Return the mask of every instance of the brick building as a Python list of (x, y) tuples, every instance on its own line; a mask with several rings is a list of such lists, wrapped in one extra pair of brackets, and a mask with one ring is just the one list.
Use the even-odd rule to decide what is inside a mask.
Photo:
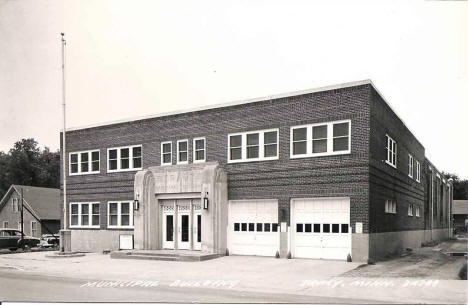
[(355, 262), (380, 258), (408, 247), (419, 247), (423, 241), (446, 238), (449, 234), (450, 185), (426, 158), (424, 148), (384, 99), (369, 80), (350, 83), (173, 113), (67, 130), (67, 186), (68, 220), (73, 251), (98, 251), (124, 248), (147, 249), (190, 249), (222, 254), (239, 254), (290, 257), (345, 259), (350, 255)]

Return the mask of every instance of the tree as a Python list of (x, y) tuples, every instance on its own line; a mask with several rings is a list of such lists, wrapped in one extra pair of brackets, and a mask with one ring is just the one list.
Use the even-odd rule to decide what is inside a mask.
[(38, 146), (38, 144), (33, 138), (28, 139), (23, 139), (15, 143), (7, 154), (0, 152), (0, 195), (1, 198), (12, 184), (17, 184), (44, 187), (58, 188), (60, 184), (60, 156), (59, 152), (52, 152), (47, 147), (41, 151)]
[(451, 173), (446, 173), (442, 172), (446, 179), (448, 179), (453, 178), (453, 199), (456, 200), (468, 200), (468, 180), (464, 178), (464, 180), (460, 179), (458, 175)]

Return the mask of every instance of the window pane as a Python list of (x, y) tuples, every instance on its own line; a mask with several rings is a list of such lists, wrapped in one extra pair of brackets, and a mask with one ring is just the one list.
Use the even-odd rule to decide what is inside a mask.
[(111, 215), (109, 218), (109, 223), (110, 221), (109, 225), (116, 226), (118, 225), (118, 220), (117, 215)]
[(117, 160), (110, 160), (109, 164), (109, 168), (110, 170), (114, 170), (117, 169)]
[(231, 160), (236, 160), (241, 159), (241, 148), (231, 148), (231, 156), (230, 154)]
[(274, 145), (265, 145), (264, 148), (264, 157), (273, 157), (277, 156), (277, 148), (276, 144), (272, 144)]
[(129, 221), (130, 217), (129, 215), (122, 215), (121, 218), (121, 225), (124, 226), (128, 226), (130, 225)]
[(99, 161), (95, 161), (93, 162), (92, 163), (92, 171), (99, 171)]
[(187, 161), (187, 152), (183, 152), (179, 153), (179, 161), (183, 162)]
[(93, 215), (92, 218), (92, 225), (94, 226), (99, 225), (99, 215)]
[(253, 133), (255, 134), (247, 134), (247, 145), (258, 145), (259, 143), (259, 134), (257, 133)]
[(81, 162), (86, 162), (90, 159), (88, 159), (88, 154), (87, 152), (85, 153), (81, 153)]
[(179, 147), (179, 151), (187, 151), (187, 144), (188, 144), (185, 140), (184, 142), (180, 142), (178, 143)]
[(92, 204), (92, 214), (99, 214), (99, 204)]
[(117, 150), (115, 149), (111, 149), (113, 150), (109, 150), (109, 159), (117, 159)]
[(327, 138), (327, 125), (324, 125), (320, 126), (314, 126), (312, 130), (313, 138), (314, 139), (320, 139)]
[(327, 140), (325, 139), (323, 140), (313, 140), (313, 147), (312, 149), (313, 153), (320, 153), (327, 152)]
[(77, 173), (78, 171), (78, 164), (71, 164), (71, 173)]
[(264, 231), (266, 232), (270, 232), (271, 224), (269, 223), (264, 223)]
[(296, 232), (303, 232), (303, 224), (296, 224)]
[(141, 157), (136, 157), (138, 158), (133, 158), (133, 168), (140, 168), (141, 166)]
[(293, 129), (293, 141), (307, 140), (306, 139), (307, 130), (304, 126), (304, 128)]
[(293, 155), (307, 154), (306, 153), (306, 142), (301, 142), (297, 143), (293, 143)]
[(344, 137), (346, 138), (337, 138), (333, 139), (333, 150), (336, 151), (345, 151), (349, 149), (348, 142), (348, 137)]
[(247, 231), (247, 223), (242, 223), (241, 226), (241, 230), (243, 231)]
[(320, 233), (320, 224), (314, 224), (314, 228), (313, 226), (314, 230), (314, 233)]
[(254, 146), (252, 147), (247, 147), (247, 158), (251, 159), (252, 158), (258, 158), (259, 156), (259, 148), (258, 146)]
[(134, 147), (133, 150), (133, 155), (134, 159), (136, 157), (140, 157), (141, 155), (141, 147)]
[(109, 206), (109, 214), (113, 215), (117, 215), (117, 211), (118, 211), (117, 207), (117, 203), (110, 203)]
[(81, 224), (82, 226), (86, 226), (89, 225), (89, 215), (82, 215), (81, 218)]
[(304, 231), (308, 233), (310, 233), (312, 230), (312, 224), (305, 224), (304, 230), (305, 229)]
[(89, 214), (89, 205), (87, 204), (82, 204), (81, 207), (81, 214)]
[(345, 136), (349, 135), (349, 124), (347, 121), (346, 123), (342, 123), (334, 124), (333, 127), (333, 135), (334, 137)]
[(277, 131), (272, 131), (270, 132), (265, 132), (264, 135), (264, 144), (270, 144), (275, 143), (276, 145), (277, 139)]
[(196, 151), (195, 156), (196, 156), (196, 160), (204, 160), (205, 158), (204, 150), (198, 150), (200, 151)]
[(240, 224), (238, 223), (234, 223), (234, 231), (240, 231)]
[(196, 150), (203, 149), (204, 149), (204, 140), (202, 139), (198, 139), (200, 140), (195, 140), (195, 148)]
[(248, 231), (255, 231), (255, 224), (253, 223), (249, 223), (248, 227)]
[(99, 153), (100, 152), (96, 151), (91, 153), (92, 155), (92, 161), (99, 161)]
[(121, 205), (121, 213), (124, 214), (129, 214), (130, 210), (129, 211), (130, 204), (127, 202), (122, 202)]
[(163, 153), (167, 153), (171, 152), (171, 143), (167, 143), (163, 144)]
[(272, 232), (278, 232), (278, 224), (277, 223), (273, 223), (272, 226)]
[(349, 232), (349, 228), (348, 224), (341, 224), (341, 233), (347, 233)]
[(81, 172), (88, 172), (89, 168), (89, 163), (87, 162), (83, 163), (81, 163)]
[(165, 154), (163, 156), (163, 163), (171, 163), (171, 154), (169, 153)]
[(121, 169), (128, 169), (129, 167), (129, 159), (121, 159)]
[(339, 233), (339, 224), (332, 224), (332, 233)]
[(72, 215), (71, 218), (71, 225), (78, 225), (78, 215)]
[(70, 159), (71, 157), (71, 162), (73, 163), (77, 163), (78, 161), (78, 154), (71, 154)]
[(263, 224), (261, 223), (257, 223), (256, 226), (256, 231), (258, 232), (262, 232), (263, 230)]
[(323, 224), (323, 233), (329, 233), (330, 231), (330, 224)]
[(72, 204), (71, 207), (71, 214), (78, 214), (78, 205), (76, 204)]
[(124, 148), (122, 149), (121, 150), (121, 158), (129, 158), (129, 148)]
[(242, 140), (242, 139), (241, 135), (238, 135), (234, 136), (230, 136), (230, 147), (237, 147), (241, 146)]

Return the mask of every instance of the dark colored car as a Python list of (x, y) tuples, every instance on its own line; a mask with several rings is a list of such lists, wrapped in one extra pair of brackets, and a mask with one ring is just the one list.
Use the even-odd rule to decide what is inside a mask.
[(13, 251), (19, 248), (26, 250), (39, 245), (40, 239), (24, 235), (24, 237), (22, 237), (21, 231), (14, 229), (0, 229), (0, 249), (9, 249)]

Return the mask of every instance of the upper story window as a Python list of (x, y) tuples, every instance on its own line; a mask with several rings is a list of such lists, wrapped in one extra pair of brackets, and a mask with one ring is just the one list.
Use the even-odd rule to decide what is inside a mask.
[(338, 121), (297, 126), (291, 127), (290, 138), (290, 157), (293, 158), (308, 157), (332, 155), (345, 154), (350, 153), (351, 141), (351, 120), (346, 120), (344, 121)]
[(177, 164), (188, 164), (188, 140), (180, 140), (178, 141), (177, 142)]
[(385, 205), (385, 213), (397, 214), (396, 213), (396, 201), (392, 200), (386, 200)]
[(260, 161), (278, 159), (278, 143), (279, 129), (270, 129), (268, 130), (256, 131), (231, 134), (228, 135), (228, 163), (255, 161)]
[(95, 174), (100, 172), (100, 154), (99, 150), (91, 150), (89, 151), (73, 152), (69, 154), (69, 174), (72, 175)]
[(108, 154), (108, 172), (129, 171), (139, 170), (142, 169), (142, 145), (137, 145), (135, 146), (128, 146), (124, 147), (110, 148), (107, 150)]
[(84, 203), (70, 203), (70, 228), (99, 228), (99, 217), (100, 213), (99, 208), (99, 202), (88, 202)]
[(388, 135), (386, 135), (387, 141), (386, 148), (387, 152), (387, 156), (386, 163), (396, 168), (397, 168), (397, 143)]
[(415, 209), (415, 215), (416, 217), (420, 217), (420, 206), (416, 206)]
[(413, 216), (413, 204), (409, 204), (408, 207), (408, 216)]
[(193, 161), (194, 163), (201, 162), (205, 162), (206, 158), (206, 142), (205, 138), (194, 138), (193, 141)]
[(419, 161), (416, 161), (416, 181), (419, 182), (420, 182), (421, 176), (421, 167)]
[(18, 213), (20, 209), (19, 207), (20, 203), (19, 205), (19, 199), (17, 198), (13, 198), (12, 201), (12, 212), (14, 213)]
[(119, 201), (117, 202), (108, 202), (108, 228), (133, 228), (133, 207), (131, 201)]
[(161, 165), (172, 165), (172, 142), (168, 141), (169, 142), (162, 142), (161, 145)]
[(411, 178), (413, 178), (414, 170), (414, 161), (413, 156), (409, 154), (408, 157), (408, 176)]

